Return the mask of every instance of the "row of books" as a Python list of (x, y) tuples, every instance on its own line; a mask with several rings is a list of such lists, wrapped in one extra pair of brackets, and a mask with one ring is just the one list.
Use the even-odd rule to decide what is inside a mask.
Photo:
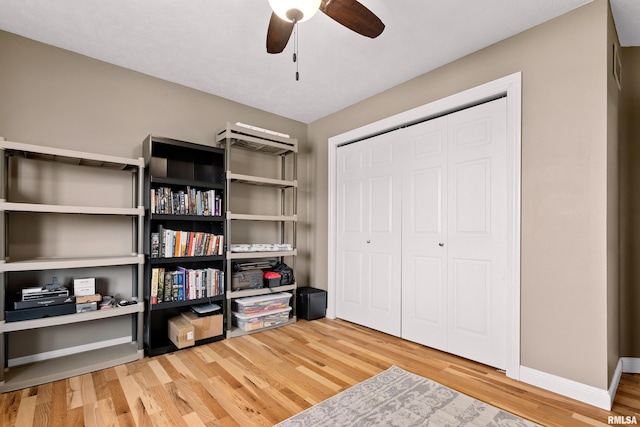
[(170, 187), (160, 187), (151, 189), (151, 201), (150, 206), (152, 214), (198, 215), (203, 216), (222, 216), (222, 196), (219, 191), (213, 190), (200, 190), (187, 186), (186, 190), (182, 190), (175, 192)]
[(167, 229), (159, 225), (158, 232), (151, 232), (151, 250), (150, 254), (151, 258), (183, 257), (221, 255), (224, 253), (224, 236), (210, 233), (194, 231), (184, 231)]
[(218, 296), (224, 294), (224, 272), (220, 270), (212, 268), (198, 269), (189, 269), (182, 267), (177, 267), (177, 270), (165, 270), (165, 268), (152, 268), (150, 301), (152, 305), (163, 302), (193, 300), (203, 298)]

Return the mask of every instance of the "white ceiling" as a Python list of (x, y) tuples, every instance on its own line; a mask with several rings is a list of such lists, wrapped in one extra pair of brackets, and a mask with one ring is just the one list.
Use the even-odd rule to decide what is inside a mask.
[[(426, 72), (586, 4), (592, 0), (359, 0), (386, 23), (385, 31), (377, 39), (369, 39), (348, 30), (321, 13), (298, 26), (300, 81), (295, 80), (296, 67), (292, 60), (293, 37), (283, 54), (271, 55), (266, 53), (265, 38), (271, 11), (266, 0), (0, 0), (0, 29), (110, 63), (206, 92), (306, 123), (316, 120)], [(610, 0), (623, 45), (640, 45), (640, 0)]]

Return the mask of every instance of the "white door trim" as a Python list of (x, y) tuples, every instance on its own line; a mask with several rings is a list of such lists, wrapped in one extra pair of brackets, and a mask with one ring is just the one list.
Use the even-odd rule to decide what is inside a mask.
[(469, 106), (503, 95), (507, 96), (507, 167), (509, 218), (508, 231), (509, 235), (507, 268), (509, 319), (507, 368), (506, 373), (511, 378), (520, 379), (520, 259), (521, 179), (521, 73), (518, 72), (479, 86), (389, 117), (330, 138), (328, 142), (328, 285), (327, 317), (335, 319), (336, 245), (337, 195), (336, 181), (337, 151), (338, 146), (433, 117)]

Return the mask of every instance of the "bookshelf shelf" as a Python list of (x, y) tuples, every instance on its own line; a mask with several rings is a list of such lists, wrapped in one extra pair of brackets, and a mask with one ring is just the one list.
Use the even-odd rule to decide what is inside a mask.
[(141, 254), (133, 254), (131, 255), (78, 258), (59, 258), (37, 259), (0, 262), (0, 272), (14, 272), (40, 270), (51, 270), (77, 268), (102, 267), (124, 265), (144, 265), (144, 256)]
[(229, 301), (236, 298), (248, 297), (253, 296), (264, 295), (269, 293), (286, 292), (294, 291), (297, 289), (297, 285), (295, 284), (263, 289), (252, 289), (240, 290), (228, 292), (226, 296)]
[[(102, 310), (28, 319), (30, 315), (20, 314), (29, 320), (6, 321), (8, 310), (20, 288), (44, 285), (43, 276), (62, 276), (72, 295), (72, 278), (99, 276), (96, 292), (118, 295), (122, 298), (139, 298), (142, 294), (143, 266), (145, 262), (142, 240), (145, 213), (142, 189), (144, 170), (144, 160), (105, 155), (8, 141), (0, 138), (0, 180), (0, 241), (0, 345), (0, 357), (4, 369), (0, 373), (0, 392), (11, 391), (90, 372), (143, 358), (143, 336), (144, 303)], [(98, 254), (90, 257), (66, 255), (81, 253), (74, 247), (80, 242), (101, 242), (90, 250)], [(115, 233), (128, 241), (115, 244), (106, 240), (104, 233)], [(91, 224), (90, 233), (75, 224)], [(67, 237), (62, 242), (50, 241), (57, 237)], [(93, 183), (86, 186), (83, 178)], [(131, 217), (124, 221), (114, 218)], [(114, 207), (110, 203), (127, 205)], [(50, 192), (41, 187), (45, 183)], [(67, 203), (72, 199), (81, 203)], [(101, 224), (110, 224), (102, 230)], [(107, 338), (104, 330), (110, 330)]]
[[(147, 308), (144, 331), (145, 352), (150, 356), (176, 351), (177, 347), (168, 338), (168, 319), (190, 310), (192, 305), (216, 302), (224, 309), (224, 290), (220, 293), (215, 283), (224, 282), (225, 260), (223, 248), (217, 255), (215, 248), (225, 244), (225, 219), (221, 205), (219, 214), (215, 209), (218, 203), (222, 204), (226, 190), (226, 182), (224, 174), (225, 151), (220, 148), (162, 137), (149, 135), (143, 143), (144, 158), (147, 173), (145, 179), (145, 206), (148, 211), (145, 229), (145, 253), (147, 261), (145, 269), (145, 304)], [(210, 296), (201, 296), (207, 287), (203, 282), (189, 283), (186, 270), (207, 271), (207, 275), (215, 274), (217, 278), (209, 283)], [(215, 243), (210, 246), (197, 239), (196, 233), (201, 233), (211, 239), (215, 236)], [(212, 253), (204, 256), (163, 256), (165, 252), (169, 254)], [(179, 235), (193, 240), (192, 252), (188, 250), (190, 239), (178, 246)], [(188, 294), (190, 286), (195, 287), (195, 298), (189, 299)], [(202, 249), (210, 247), (211, 251), (196, 251), (199, 241)], [(170, 294), (166, 293), (168, 280), (171, 284)], [(212, 340), (224, 338), (224, 331)], [(152, 240), (157, 243), (158, 247), (152, 250)], [(211, 213), (215, 215), (193, 214), (194, 213)], [(195, 343), (211, 342), (210, 339)], [(151, 256), (153, 250), (158, 256)]]
[(197, 215), (175, 214), (151, 214), (150, 217), (153, 220), (162, 220), (185, 221), (191, 221), (214, 222), (216, 221), (220, 222), (224, 221), (224, 216), (211, 216)]
[(0, 323), (0, 332), (12, 332), (24, 330), (57, 326), (103, 319), (140, 313), (144, 313), (144, 304), (138, 303), (138, 304), (121, 307), (116, 307), (106, 310), (101, 310), (90, 312), (79, 313), (21, 321)]
[(297, 180), (288, 180), (259, 177), (229, 172), (228, 171), (227, 176), (228, 180), (234, 183), (262, 186), (266, 186), (278, 188), (292, 188), (297, 187)]
[(130, 170), (134, 171), (145, 166), (142, 158), (135, 159), (105, 155), (57, 148), (10, 141), (0, 139), (0, 147), (8, 154), (30, 159), (42, 160), (65, 163), (74, 165), (121, 170)]
[(157, 177), (151, 177), (151, 183), (159, 185), (182, 186), (189, 186), (208, 189), (217, 189), (224, 190), (224, 184), (217, 183), (206, 181), (186, 179), (179, 178)]
[(226, 259), (233, 260), (249, 259), (260, 258), (273, 258), (288, 257), (292, 257), (297, 255), (297, 250), (293, 249), (295, 250), (289, 251), (279, 251), (257, 252), (233, 252), (227, 251)]
[(297, 221), (297, 215), (270, 215), (248, 214), (239, 214), (235, 213), (227, 212), (227, 218), (233, 220), (263, 221), (288, 221), (290, 222)]
[(276, 133), (271, 133), (258, 129), (254, 129), (236, 124), (227, 123), (225, 127), (218, 130), (217, 135), (217, 141), (220, 146), (227, 146), (259, 153), (275, 155), (286, 155), (290, 153), (297, 153), (298, 149), (297, 144), (297, 139), (293, 139)]
[[(226, 177), (228, 190), (226, 200), (226, 231), (228, 239), (226, 258), (227, 265), (226, 296), (226, 310), (227, 338), (244, 335), (296, 322), (295, 306), (297, 283), (271, 288), (233, 290), (231, 272), (236, 265), (246, 261), (253, 262), (257, 260), (276, 259), (280, 262), (286, 261), (289, 266), (295, 270), (295, 261), (297, 254), (296, 244), (297, 210), (297, 163), (298, 141), (285, 135), (244, 125), (228, 123), (217, 131), (217, 143), (226, 150)], [(293, 296), (291, 303), (293, 307), (289, 320), (281, 324), (251, 331), (245, 331), (233, 325), (234, 317), (231, 310), (235, 298), (265, 295), (274, 292), (291, 292)], [(253, 221), (260, 227), (270, 227), (275, 223), (279, 229), (279, 241), (270, 243), (290, 244), (293, 249), (284, 251), (247, 252), (234, 252), (230, 250), (236, 227), (242, 227), (239, 222)], [(251, 212), (236, 212), (231, 210), (230, 195), (236, 189), (240, 189), (242, 185), (265, 187), (265, 192), (272, 191), (280, 206), (279, 214), (259, 214)], [(273, 170), (279, 169), (278, 176), (264, 176), (239, 173), (235, 170), (234, 158), (236, 150), (250, 151), (266, 163), (273, 164)]]
[(191, 300), (165, 302), (154, 304), (150, 306), (150, 310), (155, 311), (186, 307), (193, 305), (203, 304), (211, 302), (220, 302), (224, 300), (224, 295), (219, 295), (211, 297), (203, 298), (199, 298)]
[(224, 259), (224, 255), (214, 255), (210, 256), (197, 256), (175, 257), (151, 258), (149, 260), (150, 265), (160, 265), (181, 263), (185, 264), (186, 263), (216, 262)]
[(0, 200), (0, 211), (23, 212), (53, 213), (68, 214), (101, 215), (143, 216), (144, 216), (144, 207), (142, 206), (131, 208), (105, 207), (81, 206), (50, 205), (48, 204), (18, 203), (8, 202)]

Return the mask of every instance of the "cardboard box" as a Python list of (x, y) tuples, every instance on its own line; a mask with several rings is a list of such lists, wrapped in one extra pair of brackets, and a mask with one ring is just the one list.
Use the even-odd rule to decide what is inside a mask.
[(180, 349), (195, 345), (195, 330), (193, 325), (186, 319), (182, 316), (176, 316), (168, 320), (168, 334), (171, 341)]
[(91, 302), (101, 302), (103, 297), (99, 294), (93, 294), (95, 295), (90, 295), (76, 296), (76, 304), (86, 303)]
[(74, 279), (74, 295), (77, 296), (96, 295), (95, 286), (95, 278), (84, 278), (82, 279)]
[(217, 336), (222, 335), (223, 331), (223, 318), (222, 314), (199, 317), (194, 312), (183, 312), (181, 315), (194, 327), (195, 333), (195, 339), (196, 341)]

